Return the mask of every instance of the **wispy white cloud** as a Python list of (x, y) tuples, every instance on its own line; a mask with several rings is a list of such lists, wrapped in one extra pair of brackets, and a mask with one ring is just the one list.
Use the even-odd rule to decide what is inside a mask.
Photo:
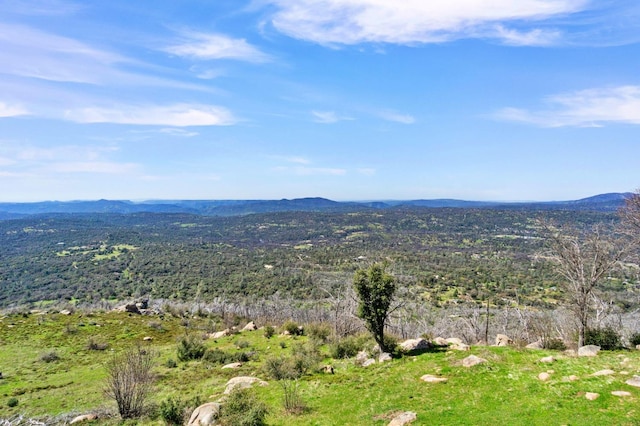
[(415, 123), (415, 118), (411, 115), (399, 113), (392, 111), (382, 111), (377, 114), (382, 118), (382, 119), (403, 124), (411, 124)]
[(185, 40), (178, 44), (166, 48), (165, 51), (178, 56), (185, 57), (189, 57), (202, 60), (208, 60), (229, 59), (259, 63), (270, 61), (269, 55), (265, 54), (256, 47), (250, 44), (244, 39), (238, 39), (215, 33), (200, 33), (190, 32), (183, 35)]
[(311, 163), (312, 162), (308, 159), (304, 157), (300, 156), (285, 156), (273, 155), (269, 157), (276, 160), (292, 163), (306, 165)]
[(29, 113), (27, 109), (20, 105), (10, 105), (4, 102), (0, 102), (0, 117), (13, 117), (17, 116), (28, 115)]
[[(271, 20), (276, 29), (290, 36), (323, 44), (354, 44), (366, 42), (392, 43), (397, 44), (436, 43), (463, 38), (494, 38), (510, 44), (546, 44), (557, 37), (557, 30), (531, 27), (536, 23), (549, 19), (583, 11), (590, 4), (588, 0), (468, 0), (406, 0), (399, 2), (383, 0), (264, 0), (277, 8)], [(496, 31), (508, 23), (527, 27), (525, 31), (506, 30)]]
[(376, 174), (376, 169), (372, 168), (360, 168), (356, 170), (359, 174), (367, 176), (372, 176)]
[(317, 111), (315, 110), (310, 113), (313, 115), (315, 122), (325, 124), (330, 124), (346, 120), (354, 120), (353, 118), (346, 116), (342, 116), (334, 111)]
[(222, 126), (235, 124), (237, 120), (230, 111), (223, 107), (204, 105), (176, 104), (177, 105), (161, 106), (152, 105), (142, 106), (122, 105), (110, 108), (84, 108), (67, 110), (64, 115), (66, 119), (81, 123), (107, 123), (141, 125), (154, 125), (179, 127), (198, 126)]
[(273, 168), (274, 171), (281, 172), (289, 173), (299, 176), (328, 175), (333, 176), (341, 176), (347, 174), (347, 170), (340, 168), (307, 167), (307, 166), (288, 167), (279, 167)]
[(598, 127), (614, 123), (640, 124), (640, 86), (621, 86), (619, 87), (589, 89), (570, 93), (554, 95), (545, 99), (546, 108), (537, 110), (531, 110), (509, 107), (497, 112), (494, 117), (503, 120), (521, 122), (546, 127), (564, 127), (568, 126), (583, 127)]
[(504, 44), (514, 46), (551, 46), (559, 43), (562, 38), (562, 33), (557, 30), (547, 30), (535, 29), (528, 31), (520, 31), (507, 28), (502, 25), (498, 25), (494, 27), (495, 33), (495, 38), (501, 39)]
[(109, 174), (115, 174), (119, 175), (126, 174), (130, 174), (138, 170), (139, 165), (132, 163), (122, 163), (102, 161), (87, 161), (85, 162), (62, 162), (52, 164), (45, 169), (48, 171), (58, 173), (76, 173)]

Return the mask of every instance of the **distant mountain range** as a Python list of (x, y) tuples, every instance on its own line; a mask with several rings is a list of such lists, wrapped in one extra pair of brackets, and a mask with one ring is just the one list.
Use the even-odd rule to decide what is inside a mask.
[(73, 201), (64, 202), (54, 201), (27, 203), (0, 203), (0, 219), (9, 219), (38, 214), (65, 213), (104, 213), (127, 214), (144, 212), (155, 213), (185, 213), (214, 216), (233, 216), (260, 213), (295, 211), (309, 211), (344, 212), (368, 209), (380, 209), (404, 207), (443, 208), (482, 208), (505, 209), (558, 210), (573, 210), (616, 211), (632, 193), (608, 193), (577, 200), (541, 202), (493, 202), (444, 199), (396, 201), (338, 202), (323, 198), (308, 198), (273, 200), (158, 200), (139, 202), (121, 200)]

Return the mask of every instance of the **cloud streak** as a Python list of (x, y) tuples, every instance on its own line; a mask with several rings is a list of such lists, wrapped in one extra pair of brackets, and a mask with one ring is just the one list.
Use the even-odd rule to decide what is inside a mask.
[(237, 39), (229, 37), (225, 35), (214, 33), (188, 33), (184, 35), (186, 39), (183, 43), (168, 47), (164, 50), (170, 53), (182, 57), (188, 57), (201, 60), (211, 60), (230, 59), (257, 63), (261, 63), (270, 61), (270, 57), (249, 43), (244, 39)]
[(315, 122), (323, 124), (332, 124), (341, 121), (349, 120), (353, 120), (353, 118), (345, 116), (341, 116), (334, 111), (317, 111), (315, 110), (311, 112), (314, 118)]
[(82, 123), (106, 123), (140, 125), (154, 125), (180, 127), (199, 126), (223, 126), (235, 124), (237, 120), (230, 111), (223, 107), (206, 105), (175, 104), (167, 106), (160, 106), (150, 105), (142, 106), (122, 105), (111, 108), (84, 108), (67, 110), (64, 115), (67, 120)]
[(545, 127), (601, 127), (607, 124), (621, 123), (628, 124), (640, 124), (640, 86), (618, 86), (620, 87), (590, 89), (551, 96), (545, 99), (546, 108), (538, 110), (530, 110), (511, 107), (505, 108), (497, 112), (494, 117), (501, 120), (520, 122)]
[[(494, 38), (507, 44), (528, 45), (547, 45), (557, 40), (559, 34), (556, 29), (535, 28), (532, 24), (586, 10), (589, 2), (585, 0), (506, 0), (407, 0), (400, 2), (377, 0), (298, 0), (294, 2), (287, 0), (265, 0), (278, 9), (270, 20), (276, 29), (292, 37), (322, 44), (350, 45), (370, 42), (375, 43), (410, 44), (437, 43), (465, 38)], [(525, 30), (508, 29), (506, 25), (517, 27), (525, 26)]]
[(14, 117), (19, 116), (28, 115), (29, 113), (27, 109), (19, 105), (10, 105), (6, 103), (0, 102), (0, 117)]

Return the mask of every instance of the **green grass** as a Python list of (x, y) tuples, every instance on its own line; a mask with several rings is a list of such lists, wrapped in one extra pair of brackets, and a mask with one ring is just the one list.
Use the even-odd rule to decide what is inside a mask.
[[(560, 353), (492, 347), (473, 347), (471, 352), (441, 351), (406, 357), (366, 368), (356, 367), (352, 360), (323, 360), (335, 366), (335, 375), (312, 373), (299, 380), (300, 391), (307, 408), (303, 414), (293, 415), (285, 412), (282, 405), (282, 390), (277, 382), (269, 380), (270, 386), (257, 388), (258, 396), (269, 405), (268, 425), (386, 425), (395, 411), (415, 411), (419, 415), (414, 425), (523, 425), (631, 425), (640, 423), (639, 399), (640, 391), (625, 384), (626, 379), (640, 372), (640, 353), (634, 351), (602, 352), (595, 358), (573, 358)], [(79, 314), (66, 315), (54, 314), (3, 317), (0, 321), (0, 370), (5, 378), (0, 379), (0, 418), (7, 418), (19, 413), (34, 417), (72, 412), (86, 412), (103, 407), (115, 408), (115, 404), (103, 397), (102, 388), (106, 373), (104, 366), (114, 353), (135, 345), (147, 346), (158, 354), (155, 371), (158, 378), (152, 401), (157, 404), (171, 396), (184, 400), (199, 397), (204, 401), (220, 397), (229, 378), (239, 375), (254, 375), (267, 380), (262, 370), (263, 361), (273, 355), (288, 355), (296, 344), (306, 342), (306, 337), (275, 336), (267, 340), (259, 330), (205, 342), (208, 347), (229, 351), (255, 351), (255, 357), (237, 370), (221, 370), (219, 366), (200, 361), (179, 362), (176, 368), (167, 368), (167, 359), (177, 360), (175, 340), (187, 332), (202, 334), (212, 328), (211, 319), (189, 319), (188, 328), (182, 319), (167, 316), (163, 318), (113, 313)], [(488, 363), (470, 368), (461, 367), (461, 360), (471, 353), (487, 359)], [(449, 378), (447, 383), (429, 384), (419, 380), (423, 374), (436, 374)], [(92, 339), (109, 344), (109, 349), (102, 351), (89, 350), (87, 344)], [(40, 361), (40, 354), (54, 349), (60, 358), (51, 362)], [(551, 353), (559, 359), (553, 364), (541, 364), (538, 359)], [(593, 372), (607, 368), (616, 371), (612, 376), (592, 377)], [(542, 382), (537, 378), (539, 372), (553, 370), (550, 381)], [(632, 397), (622, 398), (610, 395), (613, 390), (628, 390)], [(596, 392), (601, 395), (596, 401), (587, 401), (584, 392)], [(140, 424), (161, 424), (160, 419), (143, 419)], [(10, 398), (18, 398), (17, 407), (7, 407)], [(579, 376), (577, 381), (568, 381), (570, 375)], [(142, 341), (146, 335), (154, 339), (149, 342)], [(328, 347), (320, 348), (328, 356)], [(118, 424), (115, 419), (106, 423)]]

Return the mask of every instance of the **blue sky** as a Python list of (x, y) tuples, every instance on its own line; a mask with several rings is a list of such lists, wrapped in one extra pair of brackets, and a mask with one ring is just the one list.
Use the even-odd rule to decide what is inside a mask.
[(607, 192), (631, 191), (640, 186), (640, 3), (614, 0), (218, 0), (0, 0), (0, 201), (24, 201), (91, 199), (273, 199), (318, 196), (339, 200), (455, 198), (473, 200), (569, 200)]

